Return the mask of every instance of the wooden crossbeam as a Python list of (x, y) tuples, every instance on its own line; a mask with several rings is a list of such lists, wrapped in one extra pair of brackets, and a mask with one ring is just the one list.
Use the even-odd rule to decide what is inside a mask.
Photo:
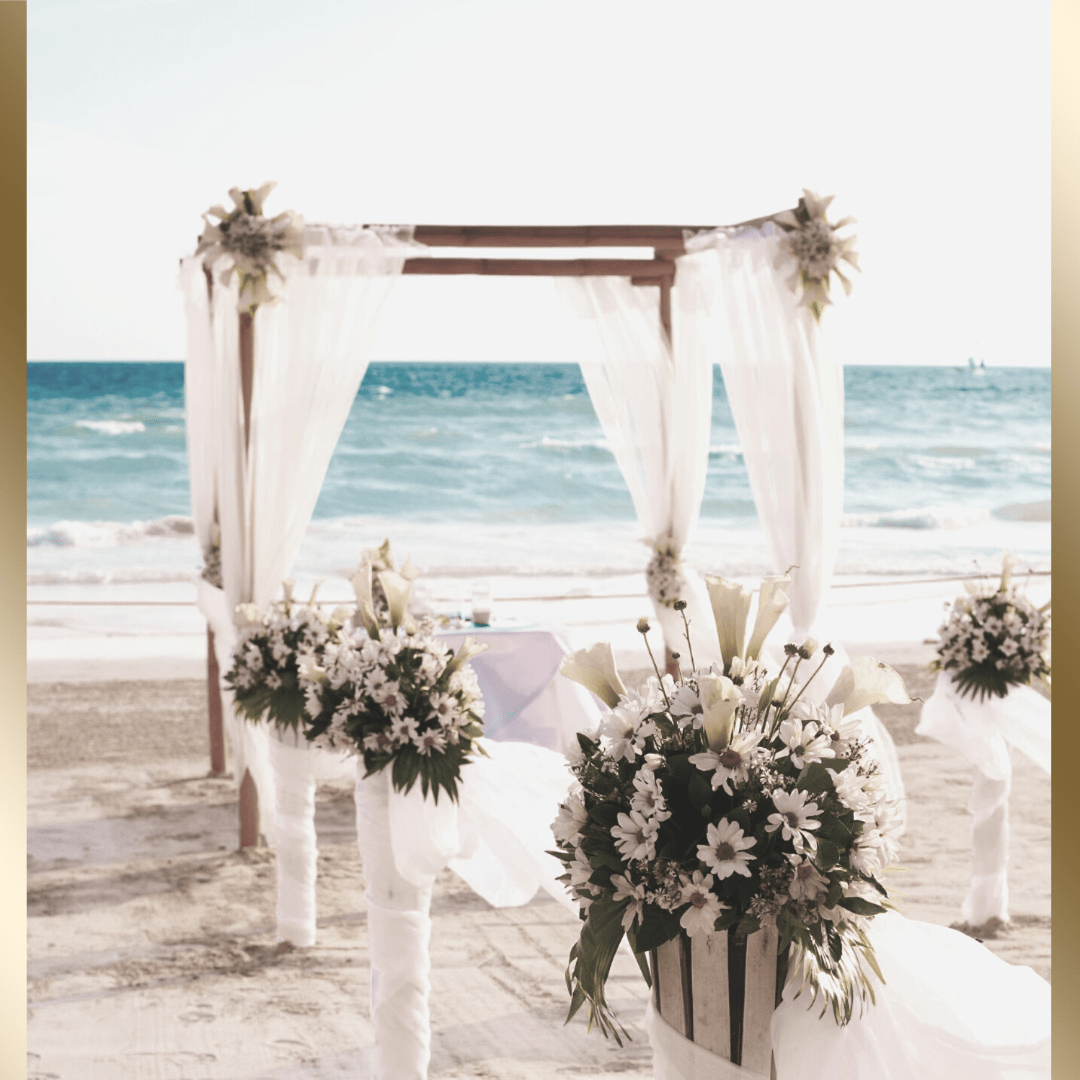
[[(674, 225), (494, 226), (420, 225), (414, 227), (414, 239), (430, 248), (561, 248), (576, 249), (625, 247), (652, 248), (654, 260), (613, 258), (593, 259), (535, 259), (467, 258), (428, 256), (406, 260), (402, 273), (432, 275), (583, 276), (629, 276), (634, 285), (661, 285), (662, 322), (670, 332), (670, 288), (674, 280), (674, 259), (685, 253), (684, 235), (717, 227), (704, 225), (678, 226)], [(759, 226), (772, 219), (773, 214), (741, 222), (737, 226)]]
[(667, 260), (617, 259), (534, 259), (442, 258), (426, 257), (405, 260), (402, 274), (509, 276), (627, 276), (651, 284), (659, 284), (661, 280), (671, 280), (674, 276), (674, 262)]
[(682, 252), (684, 229), (695, 231), (714, 227), (712, 226), (467, 226), (421, 225), (415, 227), (414, 240), (432, 247), (515, 247), (519, 248), (544, 247), (586, 248), (591, 247), (659, 247)]

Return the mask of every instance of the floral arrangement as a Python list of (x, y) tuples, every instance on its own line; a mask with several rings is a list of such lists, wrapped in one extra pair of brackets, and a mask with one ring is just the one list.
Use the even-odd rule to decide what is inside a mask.
[(317, 664), (328, 645), (337, 635), (349, 615), (343, 607), (326, 617), (315, 604), (317, 584), (306, 606), (294, 604), (292, 598), (295, 583), (288, 579), (284, 584), (284, 599), (272, 603), (264, 613), (252, 604), (237, 605), (238, 633), (232, 664), (224, 679), (233, 691), (236, 708), (252, 721), (268, 719), (279, 727), (295, 729), (308, 721), (305, 712), (306, 696), (300, 682), (301, 673), (309, 666)]
[(961, 695), (982, 700), (989, 696), (1005, 697), (1012, 685), (1031, 684), (1037, 677), (1050, 693), (1051, 670), (1049, 660), (1050, 636), (1050, 602), (1037, 609), (1011, 582), (1014, 559), (1006, 551), (1000, 583), (992, 593), (979, 593), (977, 585), (967, 584), (966, 593), (955, 601), (945, 622), (939, 629), (940, 639), (932, 669), (950, 672)]
[(663, 545), (656, 548), (645, 572), (649, 595), (658, 606), (672, 607), (685, 587), (677, 554), (670, 545)]
[[(617, 947), (625, 934), (648, 982), (647, 952), (680, 935), (749, 934), (769, 925), (778, 928), (780, 949), (790, 948), (815, 1001), (820, 992), (839, 1024), (850, 1020), (856, 998), (874, 1000), (869, 971), (881, 978), (866, 931), (866, 919), (884, 910), (887, 896), (879, 874), (895, 858), (897, 817), (885, 794), (878, 766), (854, 712), (879, 701), (908, 702), (898, 674), (868, 657), (845, 668), (823, 704), (812, 704), (805, 692), (833, 649), (811, 641), (787, 646), (775, 675), (760, 655), (765, 637), (787, 605), (786, 576), (765, 579), (749, 644), (745, 644), (751, 594), (739, 584), (706, 577), (721, 647), (724, 669), (694, 670), (674, 678), (659, 671), (636, 691), (624, 688), (607, 643), (567, 656), (561, 671), (596, 693), (609, 706), (596, 734), (578, 736), (579, 750), (570, 763), (576, 782), (552, 826), (569, 890), (579, 903), (583, 924), (566, 973), (572, 997), (568, 1019), (587, 1003), (590, 1023), (619, 1038), (603, 989)], [(648, 622), (642, 619), (637, 629), (647, 636)]]
[(793, 258), (798, 265), (787, 282), (800, 297), (800, 306), (807, 306), (819, 323), (825, 307), (832, 303), (829, 295), (831, 274), (835, 273), (843, 285), (846, 294), (850, 295), (852, 283), (838, 268), (842, 259), (859, 270), (854, 236), (842, 238), (837, 235), (839, 230), (855, 222), (854, 218), (846, 217), (833, 225), (826, 219), (826, 211), (834, 196), (822, 198), (806, 189), (795, 211), (783, 211), (772, 219), (787, 230), (780, 242), (781, 251), (776, 260), (778, 268)]
[[(235, 187), (229, 191), (235, 208), (229, 211), (220, 205), (213, 206), (203, 215), (206, 225), (198, 243), (195, 255), (205, 254), (204, 266), (210, 269), (220, 258), (232, 261), (223, 279), (227, 282), (234, 271), (239, 275), (240, 291), (238, 311), (252, 315), (260, 304), (274, 302), (278, 297), (271, 291), (269, 275), (271, 270), (281, 282), (284, 276), (276, 261), (278, 252), (286, 252), (299, 258), (303, 256), (303, 218), (289, 210), (271, 219), (263, 216), (263, 203), (276, 184), (269, 182), (257, 189), (241, 190)], [(211, 222), (211, 215), (219, 220)]]
[[(357, 598), (358, 625), (343, 627), (329, 640), (316, 661), (302, 665), (299, 683), (306, 704), (305, 736), (316, 745), (362, 754), (367, 777), (389, 766), (394, 789), (409, 791), (419, 778), (423, 795), (430, 790), (436, 802), (441, 789), (456, 802), (461, 769), (481, 747), (483, 704), (470, 659), (487, 648), (467, 637), (456, 653), (435, 637), (431, 619), (413, 620), (408, 613), (412, 582), (394, 569), (388, 543), (367, 553), (352, 581)], [(376, 585), (385, 603), (385, 610), (377, 602)]]
[(219, 524), (214, 520), (211, 529), (210, 543), (203, 551), (203, 566), (199, 575), (211, 585), (219, 589), (223, 588), (223, 575), (220, 542), (221, 537)]

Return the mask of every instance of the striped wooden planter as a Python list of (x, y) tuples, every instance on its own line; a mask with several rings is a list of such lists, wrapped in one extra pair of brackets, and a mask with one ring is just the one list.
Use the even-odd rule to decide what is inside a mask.
[(690, 938), (684, 933), (650, 953), (655, 1007), (666, 1022), (684, 1037), (735, 1064), (775, 1080), (775, 1067), (772, 1061), (770, 1026), (772, 1015), (780, 1001), (787, 971), (788, 949), (779, 954), (777, 929), (767, 928), (750, 935), (738, 937), (731, 931)]

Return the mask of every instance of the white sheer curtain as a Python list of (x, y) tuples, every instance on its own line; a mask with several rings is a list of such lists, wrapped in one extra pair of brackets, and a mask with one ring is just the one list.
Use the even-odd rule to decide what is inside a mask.
[[(707, 472), (712, 401), (712, 366), (698, 355), (679, 348), (679, 325), (674, 326), (674, 349), (669, 345), (660, 320), (659, 299), (655, 288), (635, 286), (622, 277), (553, 278), (564, 308), (578, 320), (581, 370), (596, 414), (628, 486), (645, 541), (657, 551), (669, 548), (677, 557), (687, 542), (698, 519)], [(702, 632), (694, 635), (695, 654), (711, 652), (713, 637), (710, 610), (700, 577), (681, 565), (690, 617)], [(682, 618), (670, 608), (656, 604), (656, 612), (669, 648), (685, 653)]]
[(830, 580), (835, 559), (843, 496), (843, 371), (825, 350), (820, 328), (806, 309), (800, 309), (784, 275), (773, 263), (779, 247), (770, 223), (762, 229), (719, 230), (687, 240), (688, 254), (678, 261), (675, 295), (680, 329), (687, 351), (719, 363), (747, 467), (756, 507), (769, 544), (774, 573), (782, 573), (793, 565), (790, 613), (796, 632), (808, 633), (817, 619)]
[[(848, 656), (840, 643), (828, 635), (824, 603), (835, 565), (843, 498), (844, 460), (844, 395), (842, 366), (828, 353), (820, 326), (786, 283), (791, 267), (777, 267), (780, 231), (768, 222), (761, 228), (718, 229), (686, 239), (687, 254), (678, 260), (675, 293), (681, 348), (698, 363), (719, 363), (743, 452), (760, 521), (768, 541), (774, 572), (792, 571), (790, 614), (797, 640), (812, 632), (838, 650), (812, 688), (813, 697), (824, 697)], [(903, 809), (904, 790), (893, 740), (869, 708), (863, 714), (865, 732), (874, 740), (890, 795)]]
[[(213, 303), (201, 260), (189, 257), (181, 262), (181, 285), (185, 298), (188, 343), (185, 367), (185, 405), (191, 500), (195, 531), (205, 561), (214, 540), (214, 524), (224, 509), (225, 476), (232, 478), (233, 498), (237, 489), (237, 452), (242, 443), (238, 428), (242, 421), (238, 326), (234, 295), (231, 309), (217, 297)], [(231, 751), (234, 779), (238, 787), (247, 771), (262, 794), (272, 791), (272, 776), (265, 733), (235, 714), (229, 689), (222, 684), (223, 724)], [(235, 634), (232, 614), (236, 599), (231, 600), (225, 590), (200, 577), (196, 581), (197, 604), (214, 634), (215, 652), (221, 676), (228, 670)], [(272, 841), (274, 832), (272, 815), (265, 813), (261, 829)]]
[[(197, 533), (205, 549), (215, 509), (220, 523), (223, 598), (200, 586), (208, 616), (215, 607), (223, 674), (227, 669), (232, 633), (220, 615), (244, 601), (266, 606), (290, 571), (318, 497), (327, 466), (367, 367), (370, 343), (386, 298), (407, 257), (421, 253), (408, 228), (307, 226), (304, 236), (305, 258), (278, 257), (286, 279), (280, 302), (260, 305), (253, 320), (254, 366), (249, 435), (245, 446), (240, 369), (237, 277), (225, 285), (218, 270), (209, 300), (200, 259), (188, 258), (181, 266), (188, 311), (189, 349), (187, 369), (193, 381), (188, 404), (189, 445), (193, 447), (192, 497)], [(236, 720), (226, 693), (225, 705), (238, 782), (248, 768), (259, 792), (263, 832), (272, 837), (273, 778), (265, 728)]]

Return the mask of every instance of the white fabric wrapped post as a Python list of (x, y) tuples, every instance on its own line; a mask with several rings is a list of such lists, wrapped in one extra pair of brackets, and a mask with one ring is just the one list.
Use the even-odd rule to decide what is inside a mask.
[[(677, 261), (675, 299), (682, 350), (710, 366), (718, 362), (742, 449), (755, 503), (776, 573), (791, 570), (790, 615), (797, 642), (810, 635), (839, 649), (811, 690), (824, 696), (842, 669), (841, 641), (825, 636), (824, 600), (832, 578), (838, 544), (844, 483), (844, 391), (842, 366), (828, 353), (821, 328), (806, 308), (801, 308), (785, 277), (791, 269), (776, 267), (782, 231), (768, 222), (761, 228), (721, 229), (686, 239), (687, 254)], [(870, 708), (862, 713), (864, 732), (874, 741), (890, 796), (902, 809), (905, 794), (893, 740)]]
[(316, 907), (317, 843), (315, 825), (316, 778), (312, 766), (314, 755), (299, 732), (272, 728), (270, 732), (269, 755), (275, 776), (275, 818), (277, 901), (276, 909), (277, 939), (298, 946), (313, 946), (316, 940)]
[(961, 695), (950, 672), (940, 673), (932, 696), (924, 703), (916, 733), (943, 743), (961, 753), (973, 766), (973, 788), (969, 808), (972, 815), (972, 880), (961, 909), (962, 918), (971, 926), (981, 926), (991, 919), (1009, 921), (1007, 875), (1009, 834), (1008, 825), (1008, 803), (1012, 770), (1010, 747), (1018, 748), (1050, 776), (1051, 770), (1051, 702), (1028, 686), (1012, 686), (1005, 698), (989, 697), (980, 701)]
[(1008, 802), (1011, 786), (1011, 776), (1000, 780), (989, 777), (977, 768), (973, 768), (973, 787), (968, 809), (972, 816), (972, 876), (969, 890), (961, 906), (961, 917), (970, 926), (982, 926), (992, 919), (1009, 922), (1007, 870), (1009, 847)]
[(390, 794), (389, 769), (367, 778), (358, 778), (355, 795), (358, 840), (366, 887), (371, 989), (370, 1007), (375, 1037), (372, 1080), (425, 1080), (430, 1059), (431, 1041), (429, 1006), (430, 984), (430, 907), (434, 873), (417, 877), (419, 882), (407, 880), (399, 871), (391, 829), (389, 806)]

